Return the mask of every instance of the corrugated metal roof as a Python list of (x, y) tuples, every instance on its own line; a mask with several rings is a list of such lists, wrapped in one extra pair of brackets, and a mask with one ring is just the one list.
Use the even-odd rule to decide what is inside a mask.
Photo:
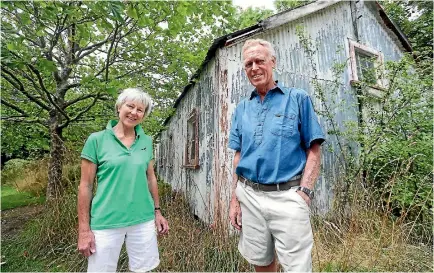
[[(196, 81), (200, 76), (203, 69), (214, 56), (217, 49), (229, 44), (236, 39), (252, 32), (256, 33), (259, 31), (264, 31), (265, 28), (276, 27), (291, 21), (285, 20), (278, 20), (278, 18), (284, 18), (287, 14), (296, 10), (311, 9), (303, 14), (303, 17), (340, 1), (315, 1), (313, 2), (309, 2), (303, 5), (280, 12), (254, 25), (220, 37), (215, 39), (208, 51), (206, 56), (199, 68), (191, 78), (188, 84), (184, 88), (181, 94), (175, 102), (173, 108), (177, 108), (180, 102), (189, 90), (194, 86)], [(395, 33), (405, 49), (409, 52), (413, 52), (410, 42), (396, 24), (388, 17), (383, 8), (376, 0), (375, 2), (376, 6), (380, 16), (388, 28), (389, 28)], [(163, 124), (166, 126), (171, 117), (167, 117)], [(310, 8), (315, 5), (316, 9)], [(281, 22), (276, 25), (276, 21)]]

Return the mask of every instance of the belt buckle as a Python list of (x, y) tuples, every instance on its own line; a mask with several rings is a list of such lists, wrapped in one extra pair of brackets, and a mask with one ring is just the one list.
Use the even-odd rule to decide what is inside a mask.
[(278, 193), (280, 191), (279, 184), (278, 182), (276, 185), (276, 186)]
[(247, 182), (245, 178), (241, 176), (239, 179), (239, 181), (244, 185), (244, 189), (247, 185)]

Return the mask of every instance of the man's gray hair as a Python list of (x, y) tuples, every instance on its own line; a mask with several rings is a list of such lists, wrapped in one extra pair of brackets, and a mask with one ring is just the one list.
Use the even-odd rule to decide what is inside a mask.
[(116, 112), (118, 112), (118, 108), (122, 106), (125, 102), (129, 101), (133, 101), (142, 103), (143, 104), (145, 108), (144, 112), (144, 117), (146, 117), (151, 113), (153, 105), (151, 97), (141, 89), (139, 88), (127, 88), (122, 91), (119, 95), (116, 102), (115, 107)]
[(276, 57), (276, 54), (274, 49), (271, 43), (265, 40), (261, 39), (248, 39), (244, 44), (242, 49), (242, 53), (244, 53), (248, 48), (260, 45), (264, 46), (268, 51), (271, 57)]

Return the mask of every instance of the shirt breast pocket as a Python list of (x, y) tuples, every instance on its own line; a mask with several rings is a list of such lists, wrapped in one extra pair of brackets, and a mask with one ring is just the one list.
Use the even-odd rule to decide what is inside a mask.
[(273, 117), (272, 122), (271, 133), (274, 135), (288, 138), (294, 135), (296, 115), (293, 113), (288, 114), (276, 113)]

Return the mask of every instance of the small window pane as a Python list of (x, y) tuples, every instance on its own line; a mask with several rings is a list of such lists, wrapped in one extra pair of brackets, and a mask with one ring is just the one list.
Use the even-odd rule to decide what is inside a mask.
[(363, 53), (358, 51), (356, 51), (356, 55), (357, 73), (359, 79), (369, 84), (371, 84), (375, 85), (377, 82), (377, 78), (375, 68), (375, 60), (376, 58)]
[(187, 122), (187, 138), (186, 149), (185, 153), (186, 159), (185, 161), (186, 165), (195, 167), (198, 163), (198, 152), (197, 148), (198, 142), (198, 115), (196, 110), (193, 110)]

